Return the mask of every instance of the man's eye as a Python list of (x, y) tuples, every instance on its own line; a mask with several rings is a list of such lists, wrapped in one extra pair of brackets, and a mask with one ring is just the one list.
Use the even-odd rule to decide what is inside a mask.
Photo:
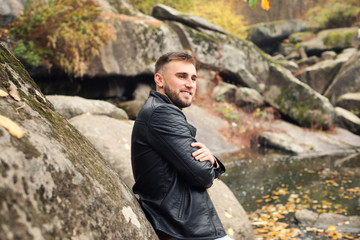
[(187, 76), (183, 75), (179, 75), (179, 78), (185, 78)]

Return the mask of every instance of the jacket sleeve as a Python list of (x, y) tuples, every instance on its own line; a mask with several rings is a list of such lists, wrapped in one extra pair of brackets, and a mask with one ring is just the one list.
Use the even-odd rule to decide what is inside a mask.
[(199, 148), (191, 147), (191, 143), (196, 142), (196, 140), (192, 135), (189, 126), (183, 113), (179, 110), (170, 105), (156, 107), (149, 121), (149, 142), (156, 151), (173, 166), (181, 177), (191, 186), (203, 188), (209, 188), (212, 184), (215, 177), (215, 172), (212, 164), (208, 161), (201, 162), (194, 159), (193, 155), (191, 154)]
[(226, 170), (224, 165), (222, 163), (218, 158), (214, 156), (215, 157), (218, 164), (219, 164), (219, 168), (213, 170), (215, 170), (215, 178), (219, 178), (223, 173), (225, 173)]

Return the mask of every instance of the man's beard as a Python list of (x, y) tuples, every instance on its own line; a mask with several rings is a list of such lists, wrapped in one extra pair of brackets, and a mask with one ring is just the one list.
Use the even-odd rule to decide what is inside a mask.
[(164, 91), (167, 96), (174, 105), (181, 109), (184, 108), (189, 107), (192, 103), (192, 98), (191, 101), (189, 103), (182, 101), (178, 96), (175, 91), (170, 90), (167, 86), (166, 84), (164, 87)]

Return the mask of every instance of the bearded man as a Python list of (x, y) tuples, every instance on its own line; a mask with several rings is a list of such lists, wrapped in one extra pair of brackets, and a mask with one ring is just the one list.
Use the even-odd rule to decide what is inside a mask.
[(190, 54), (179, 52), (171, 52), (160, 57), (156, 63), (154, 79), (156, 84), (156, 91), (152, 90), (146, 102), (137, 117), (133, 127), (131, 153), (133, 173), (135, 181), (133, 192), (139, 195), (139, 202), (148, 219), (156, 231), (160, 239), (232, 239), (227, 236), (207, 191), (215, 179), (225, 172), (225, 168), (221, 162), (211, 154), (210, 150), (203, 144), (195, 140), (196, 129), (188, 123), (182, 109), (191, 105), (195, 95), (197, 74), (195, 61)]

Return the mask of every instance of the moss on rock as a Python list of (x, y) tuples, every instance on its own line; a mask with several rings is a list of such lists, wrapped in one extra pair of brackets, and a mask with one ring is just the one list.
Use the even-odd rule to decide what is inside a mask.
[(340, 48), (342, 49), (352, 47), (351, 42), (352, 38), (357, 34), (357, 31), (348, 31), (340, 32), (336, 31), (338, 32), (331, 32), (326, 35), (323, 40), (323, 42), (327, 48), (333, 49)]
[[(54, 110), (52, 105), (44, 96), (18, 60), (0, 44), (0, 69), (4, 69), (0, 74), (2, 75), (1, 86), (7, 88), (10, 84), (15, 85), (22, 101), (18, 102), (11, 98), (0, 98), (0, 114), (9, 118), (20, 126), (25, 131), (25, 136), (19, 139), (14, 137), (0, 127), (0, 200), (0, 235), (5, 239), (70, 239), (74, 238), (95, 239), (157, 239), (156, 234), (148, 222), (135, 198), (130, 191), (106, 162), (94, 146), (58, 113)], [(130, 207), (141, 223), (141, 226), (134, 225), (131, 221), (127, 220), (121, 210)]]

